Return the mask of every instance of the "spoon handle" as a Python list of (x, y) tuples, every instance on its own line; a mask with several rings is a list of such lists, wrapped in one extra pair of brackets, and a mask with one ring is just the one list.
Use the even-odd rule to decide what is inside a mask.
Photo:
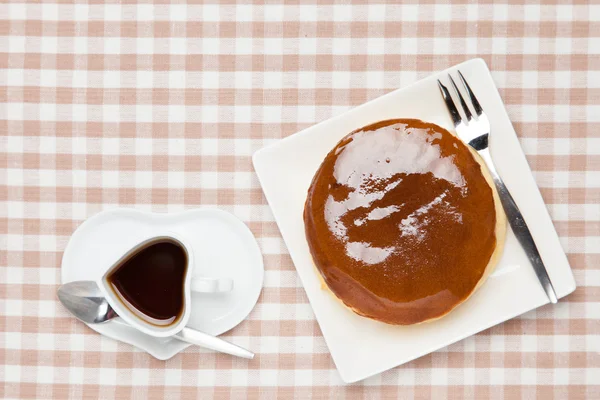
[(189, 328), (184, 328), (179, 333), (175, 335), (177, 339), (209, 349), (228, 354), (248, 359), (254, 359), (254, 353), (236, 345), (214, 336)]

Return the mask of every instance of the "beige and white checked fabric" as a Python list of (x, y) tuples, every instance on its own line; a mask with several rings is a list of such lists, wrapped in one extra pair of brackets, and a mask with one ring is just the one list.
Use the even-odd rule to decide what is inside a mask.
[[(42, 0), (30, 3), (2, 2), (0, 13), (0, 398), (203, 398), (453, 398), (600, 399), (600, 3), (558, 1), (453, 1), (453, 6), (432, 0), (346, 5), (333, 0), (261, 4), (158, 2)], [(492, 71), (574, 271), (578, 289), (557, 305), (544, 307), (427, 356), (354, 385), (344, 385), (339, 378), (302, 287), (251, 166), (251, 153), (267, 144), (432, 73), (476, 56), (484, 57)], [(60, 258), (71, 233), (88, 217), (106, 208), (127, 207), (157, 211), (176, 211), (201, 206), (216, 206), (236, 214), (252, 228), (264, 254), (266, 271), (263, 294), (249, 318), (223, 337), (257, 351), (255, 361), (240, 360), (192, 347), (168, 361), (159, 361), (128, 345), (102, 337), (69, 316), (54, 296), (60, 280)]]

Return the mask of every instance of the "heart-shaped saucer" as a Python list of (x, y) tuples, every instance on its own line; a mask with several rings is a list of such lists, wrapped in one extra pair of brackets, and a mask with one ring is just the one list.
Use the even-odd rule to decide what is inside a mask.
[[(215, 294), (192, 293), (191, 316), (187, 326), (214, 335), (219, 335), (233, 328), (246, 318), (257, 302), (263, 284), (264, 268), (261, 252), (254, 236), (246, 225), (230, 213), (215, 208), (201, 208), (178, 213), (164, 214), (144, 212), (133, 209), (114, 209), (101, 212), (86, 220), (73, 234), (64, 252), (62, 262), (62, 283), (78, 280), (96, 280), (129, 249), (146, 238), (152, 237), (154, 232), (166, 229), (184, 237), (193, 248), (196, 260), (194, 276), (206, 276), (216, 278), (233, 278), (235, 287), (231, 292)], [(103, 324), (89, 325), (92, 329), (111, 338), (131, 344), (162, 360), (167, 360), (190, 345), (173, 338), (158, 338), (147, 335), (123, 323), (117, 319)]]

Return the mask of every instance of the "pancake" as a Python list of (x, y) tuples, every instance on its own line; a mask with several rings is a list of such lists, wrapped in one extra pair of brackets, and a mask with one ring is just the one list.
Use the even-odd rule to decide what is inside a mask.
[(378, 122), (350, 133), (331, 150), (316, 173), (309, 189), (304, 212), (306, 236), (315, 265), (328, 289), (348, 307), (360, 315), (390, 324), (409, 325), (440, 318), (465, 301), (483, 282), (492, 271), (501, 253), (505, 234), (505, 217), (491, 178), (485, 164), (473, 150), (448, 131), (434, 124), (412, 119), (396, 119)]

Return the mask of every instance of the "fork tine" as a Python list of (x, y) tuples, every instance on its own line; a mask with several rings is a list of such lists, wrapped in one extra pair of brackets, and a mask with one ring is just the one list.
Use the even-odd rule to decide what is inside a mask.
[(451, 117), (455, 126), (461, 125), (461, 118), (460, 114), (455, 105), (452, 99), (448, 90), (438, 79), (438, 85), (443, 98), (445, 102)]
[(466, 80), (460, 71), (458, 71), (458, 74), (469, 96), (474, 108), (477, 115), (478, 116), (480, 116), (483, 112), (482, 108)]
[(462, 107), (465, 113), (466, 119), (470, 122), (473, 118), (472, 114), (464, 99), (455, 82), (450, 74), (448, 74), (448, 77), (455, 91), (455, 92), (458, 96)]

